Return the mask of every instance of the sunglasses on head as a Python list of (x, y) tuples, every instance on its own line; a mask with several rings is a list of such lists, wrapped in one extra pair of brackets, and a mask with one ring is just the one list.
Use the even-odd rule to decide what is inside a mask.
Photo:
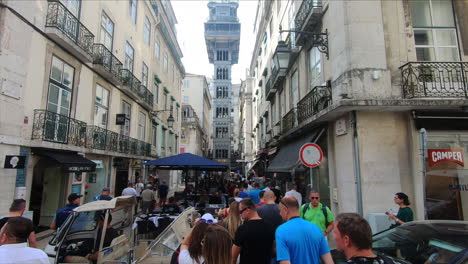
[(215, 222), (211, 219), (209, 219), (207, 220), (202, 218), (198, 221), (201, 223), (213, 224)]
[(317, 200), (321, 198), (317, 197), (310, 197), (310, 199), (317, 199)]

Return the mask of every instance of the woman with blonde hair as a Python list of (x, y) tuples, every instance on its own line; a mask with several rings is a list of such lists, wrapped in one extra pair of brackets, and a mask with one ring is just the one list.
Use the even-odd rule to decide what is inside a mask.
[(233, 194), (235, 201), (239, 202), (243, 199), (240, 197), (239, 198), (240, 192), (239, 188), (235, 188), (237, 189), (234, 189)]
[(232, 239), (229, 234), (227, 230), (223, 227), (219, 225), (214, 224), (209, 226), (204, 237), (202, 241), (202, 249), (204, 261), (204, 264), (231, 264), (232, 262), (231, 256), (232, 244)]
[(223, 225), (228, 231), (233, 240), (237, 229), (242, 223), (239, 212), (239, 202), (235, 201), (232, 201), (229, 207), (229, 213), (227, 217), (223, 221)]

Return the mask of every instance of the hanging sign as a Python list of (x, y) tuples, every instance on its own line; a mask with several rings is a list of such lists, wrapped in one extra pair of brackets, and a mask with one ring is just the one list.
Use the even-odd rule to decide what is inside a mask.
[(319, 165), (323, 160), (323, 152), (320, 147), (316, 144), (312, 143), (309, 143), (302, 146), (299, 152), (299, 156), (301, 161), (305, 166), (313, 168), (319, 166)]
[(464, 166), (464, 160), (463, 149), (428, 149), (429, 168), (430, 167), (432, 167), (437, 164), (441, 162), (451, 162), (461, 165), (459, 166)]

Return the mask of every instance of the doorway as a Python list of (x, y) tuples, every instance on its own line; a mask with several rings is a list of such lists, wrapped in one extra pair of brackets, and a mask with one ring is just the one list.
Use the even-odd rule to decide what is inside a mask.
[(117, 170), (116, 175), (115, 184), (115, 188), (114, 192), (115, 196), (120, 196), (124, 188), (125, 189), (127, 187), (128, 183), (128, 170)]

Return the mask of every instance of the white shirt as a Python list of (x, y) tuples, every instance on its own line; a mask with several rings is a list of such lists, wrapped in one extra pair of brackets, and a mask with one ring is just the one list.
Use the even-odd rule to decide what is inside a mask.
[(142, 192), (144, 191), (144, 184), (140, 182), (141, 183), (136, 183), (137, 196), (140, 197)]
[[(196, 264), (197, 262), (191, 258), (189, 251), (185, 249), (186, 250), (182, 250), (179, 255), (179, 264)], [(198, 263), (200, 264), (204, 262), (204, 260), (202, 256), (200, 256), (199, 261)]]
[(299, 204), (299, 208), (302, 204), (302, 197), (300, 193), (293, 189), (294, 190), (291, 190), (285, 193), (285, 196), (291, 196), (295, 197)]
[(130, 196), (134, 195), (132, 196), (138, 196), (137, 192), (134, 188), (130, 187), (125, 188), (122, 192), (122, 196), (126, 196), (126, 195)]
[(24, 264), (36, 264), (34, 263), (43, 264), (49, 264), (49, 259), (45, 252), (39, 249), (32, 248), (27, 246), (27, 243), (17, 243), (15, 244), (7, 244), (0, 246), (0, 263), (3, 264), (9, 263)]

